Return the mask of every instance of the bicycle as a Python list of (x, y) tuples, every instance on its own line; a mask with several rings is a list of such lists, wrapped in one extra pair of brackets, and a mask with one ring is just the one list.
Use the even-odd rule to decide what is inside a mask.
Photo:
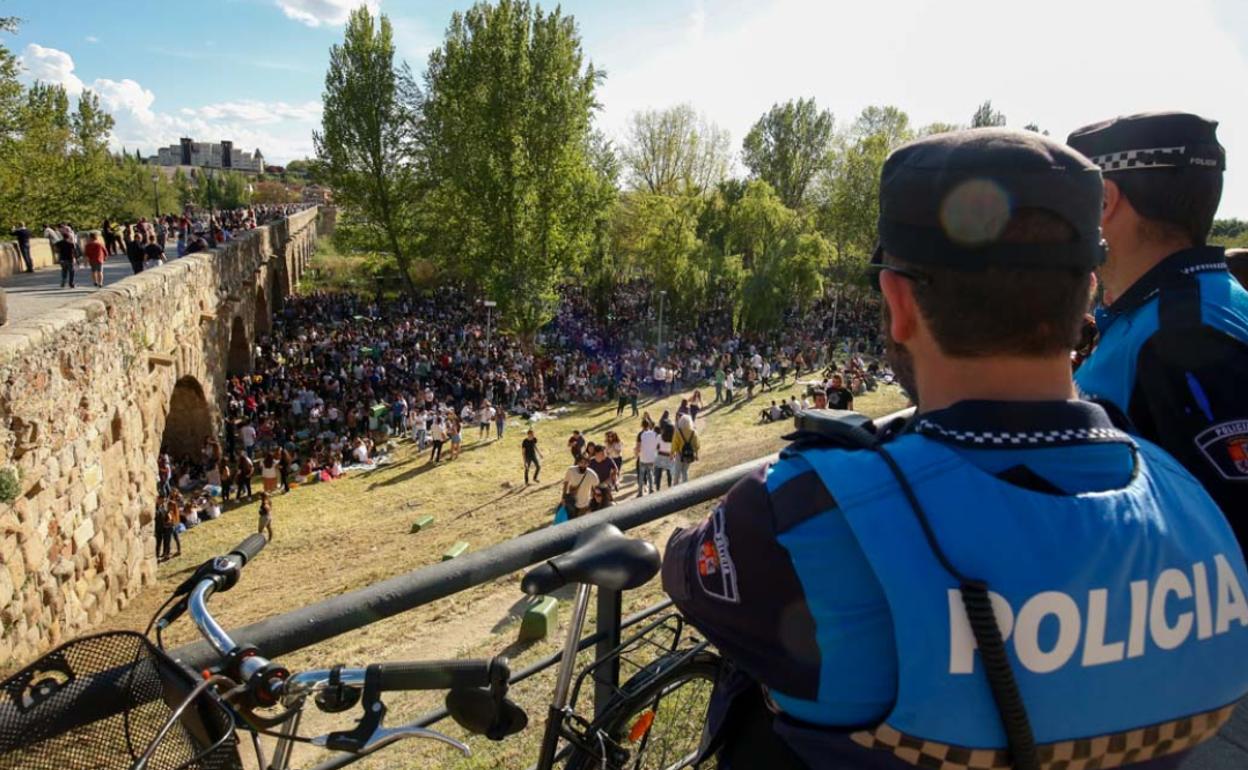
[[(287, 770), (294, 743), (304, 742), (336, 752), (314, 770), (337, 770), (407, 738), (433, 739), (469, 755), (469, 748), (462, 742), (413, 722), (396, 727), (385, 727), (384, 691), (445, 690), (448, 713), (469, 732), (500, 740), (525, 728), (528, 716), (507, 698), (510, 676), (507, 659), (374, 663), (360, 669), (337, 666), (294, 673), (261, 655), (255, 647), (237, 644), (209, 613), (207, 600), (234, 587), (243, 568), (267, 545), (263, 535), (253, 534), (226, 555), (205, 561), (158, 610), (146, 633), (111, 632), (84, 637), (57, 648), (0, 684), (0, 741), (0, 769), (64, 770), (242, 770), (237, 730), (249, 732), (259, 768)], [(162, 631), (188, 611), (192, 621), (222, 662), (199, 677), (167, 655), (163, 648)], [(306, 738), (296, 732), (309, 699), (324, 713), (338, 714), (360, 706), (361, 715), (354, 728)], [(271, 761), (266, 761), (260, 735), (277, 739)], [(155, 625), (157, 640), (154, 645), (147, 636)]]
[[(615, 526), (605, 525), (585, 532), (571, 550), (529, 570), (521, 580), (522, 591), (531, 596), (546, 595), (572, 583), (578, 585), (537, 761), (532, 770), (550, 770), (562, 762), (567, 770), (674, 770), (692, 766), (700, 760), (702, 730), (709, 697), (721, 668), (721, 660), (702, 639), (682, 648), (686, 630), (683, 616), (674, 611), (658, 615), (612, 650), (581, 670), (573, 683), (576, 655), (581, 643), (591, 589), (621, 591), (641, 587), (657, 574), (660, 564), (658, 550), (647, 541), (626, 538)], [(584, 685), (590, 680), (612, 684), (612, 695), (597, 717), (587, 719), (576, 714), (575, 707)], [(647, 663), (633, 663), (638, 672), (620, 686), (614, 686), (617, 665), (648, 649), (658, 649), (658, 657)]]
[[(508, 696), (511, 675), (507, 659), (376, 663), (360, 668), (337, 666), (294, 673), (261, 655), (255, 647), (237, 644), (208, 611), (209, 598), (232, 589), (244, 568), (267, 544), (257, 533), (225, 555), (204, 562), (159, 609), (145, 633), (112, 632), (84, 637), (57, 648), (0, 684), (0, 744), (0, 769), (242, 770), (238, 732), (248, 733), (260, 769), (288, 770), (295, 743), (306, 743), (337, 752), (312, 770), (337, 770), (407, 738), (434, 739), (469, 756), (469, 747), (418, 720), (393, 728), (384, 727), (384, 691), (446, 690), (446, 712), (467, 732), (499, 741), (523, 730), (529, 718)], [(685, 625), (679, 613), (662, 614), (572, 679), (592, 587), (620, 591), (644, 585), (659, 571), (658, 551), (648, 542), (628, 539), (610, 525), (587, 532), (571, 551), (535, 567), (524, 576), (521, 587), (531, 595), (550, 593), (570, 583), (579, 583), (536, 768), (550, 770), (558, 761), (571, 770), (634, 770), (689, 767), (698, 757), (702, 723), (697, 706), (716, 680), (720, 661), (702, 640), (681, 649)], [(581, 686), (647, 647), (661, 652), (614, 692), (599, 716), (589, 721), (574, 713)], [(163, 651), (163, 631), (186, 613), (222, 662), (198, 678)], [(309, 699), (322, 713), (337, 714), (359, 707), (362, 714), (354, 728), (306, 738), (297, 732)], [(669, 716), (694, 716), (693, 731), (668, 731)], [(276, 739), (271, 758), (267, 762), (260, 736)], [(155, 627), (156, 644), (147, 637)]]

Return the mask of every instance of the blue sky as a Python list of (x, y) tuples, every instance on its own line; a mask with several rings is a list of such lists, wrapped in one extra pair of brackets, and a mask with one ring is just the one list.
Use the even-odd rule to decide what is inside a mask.
[[(896, 104), (918, 124), (934, 121), (966, 122), (977, 104), (989, 97), (1016, 127), (1034, 121), (1060, 138), (1077, 126), (1109, 116), (1153, 109), (1188, 109), (1218, 120), (1230, 161), (1221, 215), (1248, 218), (1248, 102), (1242, 97), (1248, 77), (1248, 4), (1238, 0), (1054, 0), (1042, 3), (993, 0), (574, 0), (562, 6), (578, 19), (587, 55), (609, 75), (600, 93), (600, 126), (619, 139), (636, 110), (688, 102), (731, 133), (734, 149), (755, 119), (775, 101), (813, 95), (845, 125), (867, 104)], [(341, 23), (354, 0), (0, 0), (0, 13), (22, 17), (21, 31), (4, 42), (22, 57), (28, 76), (96, 90), (117, 117), (116, 144), (149, 152), (186, 134), (200, 140), (231, 139), (248, 150), (259, 147), (271, 163), (311, 154), (329, 46), (341, 39)], [(452, 11), (470, 4), (445, 0), (367, 0), (392, 18), (400, 53), (419, 73), (430, 50), (438, 44)]]

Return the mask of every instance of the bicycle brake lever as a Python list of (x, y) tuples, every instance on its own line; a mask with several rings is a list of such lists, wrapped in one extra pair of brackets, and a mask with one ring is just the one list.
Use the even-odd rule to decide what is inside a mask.
[[(367, 754), (403, 739), (408, 738), (423, 738), (437, 741), (457, 749), (465, 758), (471, 755), (471, 749), (460, 741), (430, 729), (413, 724), (391, 728), (378, 727), (369, 738), (355, 753)], [(334, 734), (327, 734), (312, 738), (310, 742), (318, 747), (329, 748)]]

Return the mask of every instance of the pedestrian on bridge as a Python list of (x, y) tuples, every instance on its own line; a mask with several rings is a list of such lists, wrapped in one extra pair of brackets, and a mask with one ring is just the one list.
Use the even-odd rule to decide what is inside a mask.
[(75, 245), (69, 237), (64, 237), (55, 243), (57, 259), (61, 269), (61, 288), (65, 288), (68, 281), (68, 288), (75, 289), (75, 270), (76, 250)]
[(31, 254), (31, 233), (23, 221), (12, 231), (12, 235), (16, 238), (20, 254), (26, 267), (25, 272), (30, 273), (34, 272)]
[(90, 267), (93, 285), (97, 287), (103, 287), (103, 265), (107, 255), (106, 247), (101, 241), (99, 233), (92, 231), (88, 237), (88, 242), (85, 249), (86, 257)]

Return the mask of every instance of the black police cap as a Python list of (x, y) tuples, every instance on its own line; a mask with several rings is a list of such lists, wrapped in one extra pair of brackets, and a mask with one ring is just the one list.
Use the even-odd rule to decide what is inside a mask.
[[(1036, 132), (1004, 129), (980, 128), (933, 135), (904, 145), (889, 156), (881, 173), (878, 262), (883, 251), (911, 263), (946, 268), (970, 270), (998, 267), (1031, 269), (1060, 267), (1090, 271), (1105, 259), (1100, 224), (1103, 188), (1100, 170), (1077, 152)], [(1004, 242), (1000, 238), (1012, 215), (1020, 209), (1044, 209), (1071, 226), (1076, 238), (1068, 243), (1025, 244)]]
[(1190, 168), (1223, 171), (1226, 166), (1225, 151), (1215, 136), (1218, 123), (1190, 113), (1174, 112), (1149, 112), (1115, 118), (1086, 126), (1071, 133), (1067, 140), (1068, 144), (1088, 157), (1106, 173), (1152, 169)]

